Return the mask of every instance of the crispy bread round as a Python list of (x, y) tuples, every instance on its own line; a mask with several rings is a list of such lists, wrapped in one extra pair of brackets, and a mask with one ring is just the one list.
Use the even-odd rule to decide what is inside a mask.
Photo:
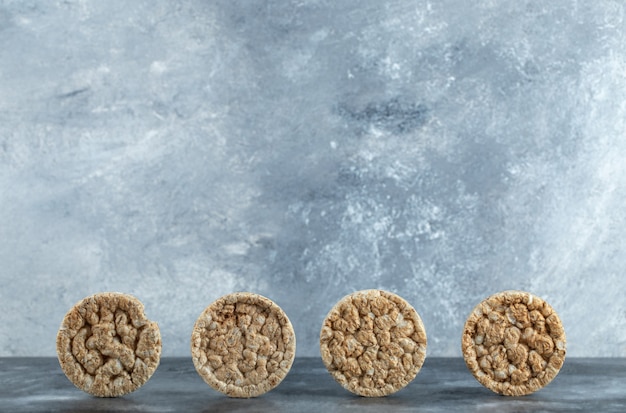
[(413, 380), (423, 365), (426, 354), (427, 339), (425, 329), (420, 317), (413, 307), (398, 295), (382, 290), (362, 290), (344, 297), (332, 308), (323, 323), (320, 335), (320, 349), (323, 362), (334, 379), (346, 389), (358, 395), (369, 397), (377, 397), (389, 395), (403, 388)]
[(246, 398), (259, 396), (276, 387), (287, 375), (295, 358), (296, 340), (293, 328), (287, 316), (279, 306), (269, 299), (257, 294), (242, 292), (223, 296), (208, 306), (197, 319), (191, 336), (191, 350), (194, 366), (203, 380), (213, 388), (231, 397)]
[(57, 336), (57, 354), (61, 367), (65, 374), (76, 387), (92, 395), (100, 397), (117, 397), (134, 391), (147, 382), (159, 365), (161, 352), (161, 338), (158, 325), (145, 317), (143, 304), (136, 298), (126, 294), (110, 292), (104, 292), (87, 297), (80, 301), (65, 315)]
[(502, 395), (519, 396), (532, 393), (542, 388), (555, 378), (564, 362), (566, 350), (566, 337), (560, 318), (551, 306), (539, 297), (524, 291), (505, 291), (489, 297), (476, 306), (466, 321), (462, 336), (462, 353), (468, 368), (479, 382), (489, 389)]

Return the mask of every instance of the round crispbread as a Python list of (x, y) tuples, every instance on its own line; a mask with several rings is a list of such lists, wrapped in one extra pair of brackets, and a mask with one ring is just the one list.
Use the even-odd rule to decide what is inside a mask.
[(145, 317), (143, 304), (136, 298), (126, 294), (110, 292), (102, 292), (85, 298), (79, 302), (65, 315), (57, 335), (57, 354), (61, 367), (65, 374), (76, 387), (92, 395), (100, 397), (117, 397), (134, 391), (147, 382), (159, 365), (161, 352), (161, 338), (158, 325)]
[(382, 290), (362, 290), (346, 296), (335, 305), (324, 320), (320, 335), (320, 349), (323, 362), (334, 379), (346, 389), (361, 396), (372, 397), (386, 396), (402, 389), (414, 379), (422, 366), (426, 355), (427, 337), (421, 318), (412, 306), (398, 295)]
[(551, 306), (540, 298), (530, 293), (521, 291), (505, 291), (490, 296), (476, 306), (466, 321), (462, 336), (462, 352), (467, 366), (477, 380), (487, 388), (502, 395), (519, 396), (532, 393), (542, 388), (555, 378), (564, 362), (566, 350), (566, 337), (560, 318)]
[(279, 306), (269, 299), (257, 294), (241, 292), (223, 296), (208, 306), (198, 318), (193, 329), (191, 340), (192, 360), (197, 371), (204, 381), (213, 388), (231, 397), (246, 398), (259, 396), (276, 387), (287, 375), (295, 358), (296, 340), (293, 328), (287, 316)]

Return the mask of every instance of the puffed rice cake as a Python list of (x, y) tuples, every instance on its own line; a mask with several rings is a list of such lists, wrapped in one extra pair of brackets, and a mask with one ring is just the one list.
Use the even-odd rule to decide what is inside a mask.
[(246, 398), (259, 396), (276, 387), (287, 375), (295, 358), (296, 338), (292, 325), (284, 311), (270, 299), (257, 294), (246, 292), (240, 292), (223, 296), (208, 306), (198, 318), (193, 329), (191, 340), (191, 350), (193, 363), (199, 375), (214, 389), (231, 397)]
[(368, 397), (377, 397), (389, 395), (402, 389), (414, 379), (421, 368), (426, 357), (427, 337), (421, 318), (412, 306), (398, 295), (382, 290), (362, 290), (344, 297), (333, 307), (324, 320), (320, 335), (320, 350), (323, 362), (334, 379), (346, 389), (355, 394)]
[(466, 321), (462, 336), (462, 353), (468, 368), (479, 382), (490, 390), (503, 395), (518, 396), (530, 394), (545, 386), (555, 378), (563, 364), (566, 352), (566, 339), (564, 329), (559, 317), (552, 307), (542, 299), (530, 293), (521, 291), (505, 291), (490, 296), (476, 306)]
[(56, 340), (58, 358), (62, 369), (71, 382), (81, 390), (98, 397), (118, 397), (136, 390), (148, 381), (159, 365), (161, 352), (161, 337), (157, 323), (147, 319), (144, 313), (144, 306), (138, 299), (130, 295), (112, 292), (103, 292), (86, 297), (69, 310), (62, 321)]

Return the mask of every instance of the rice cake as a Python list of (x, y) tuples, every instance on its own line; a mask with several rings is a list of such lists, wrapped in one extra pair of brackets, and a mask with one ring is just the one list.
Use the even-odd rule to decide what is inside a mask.
[(505, 291), (489, 297), (476, 306), (466, 321), (462, 337), (462, 352), (467, 366), (477, 380), (487, 388), (502, 395), (519, 396), (532, 393), (542, 388), (555, 378), (564, 362), (566, 350), (566, 337), (560, 318), (551, 306), (540, 298), (530, 293), (521, 291)]
[(241, 292), (223, 296), (208, 306), (198, 318), (193, 329), (191, 340), (192, 360), (197, 371), (204, 381), (213, 388), (231, 397), (246, 398), (259, 396), (276, 387), (287, 375), (295, 358), (296, 340), (293, 328), (287, 316), (279, 306), (269, 299), (257, 294)]
[(361, 396), (372, 397), (386, 396), (402, 389), (412, 381), (422, 367), (426, 354), (427, 338), (424, 326), (420, 317), (413, 307), (398, 295), (382, 290), (362, 290), (344, 297), (332, 308), (323, 323), (320, 335), (320, 349), (323, 362), (334, 379), (346, 389)]
[(57, 354), (62, 369), (71, 382), (81, 390), (98, 397), (117, 397), (134, 391), (147, 382), (159, 365), (161, 352), (161, 337), (157, 323), (151, 321), (146, 318), (143, 304), (135, 297), (123, 293), (105, 292), (87, 297), (80, 301), (65, 315), (57, 336)]

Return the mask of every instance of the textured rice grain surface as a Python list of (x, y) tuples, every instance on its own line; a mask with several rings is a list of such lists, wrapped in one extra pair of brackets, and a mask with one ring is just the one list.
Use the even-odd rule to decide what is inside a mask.
[(192, 334), (191, 343), (192, 359), (196, 369), (205, 382), (215, 389), (231, 397), (256, 397), (276, 387), (289, 372), (295, 356), (296, 340), (293, 328), (288, 318), (281, 308), (269, 299), (253, 293), (233, 293), (220, 298), (207, 307), (196, 321)]
[(152, 375), (158, 366), (161, 352), (161, 339), (158, 325), (146, 318), (142, 302), (132, 296), (119, 293), (98, 293), (84, 299), (78, 303), (68, 312), (63, 320), (57, 336), (57, 352), (61, 368), (72, 383), (85, 392), (100, 397), (116, 397), (132, 392), (144, 384)]
[(356, 292), (341, 299), (329, 313), (324, 321), (320, 335), (320, 349), (323, 362), (335, 380), (348, 390), (358, 395), (370, 397), (386, 396), (403, 388), (413, 380), (423, 365), (426, 353), (427, 338), (421, 318), (411, 305), (395, 294), (379, 290), (365, 290)]
[(529, 394), (540, 389), (549, 383), (558, 373), (565, 359), (566, 347), (566, 337), (561, 321), (551, 306), (541, 299), (529, 293), (520, 291), (505, 291), (487, 298), (476, 307), (467, 319), (462, 336), (462, 351), (467, 366), (477, 380), (486, 387), (499, 394), (517, 396)]

